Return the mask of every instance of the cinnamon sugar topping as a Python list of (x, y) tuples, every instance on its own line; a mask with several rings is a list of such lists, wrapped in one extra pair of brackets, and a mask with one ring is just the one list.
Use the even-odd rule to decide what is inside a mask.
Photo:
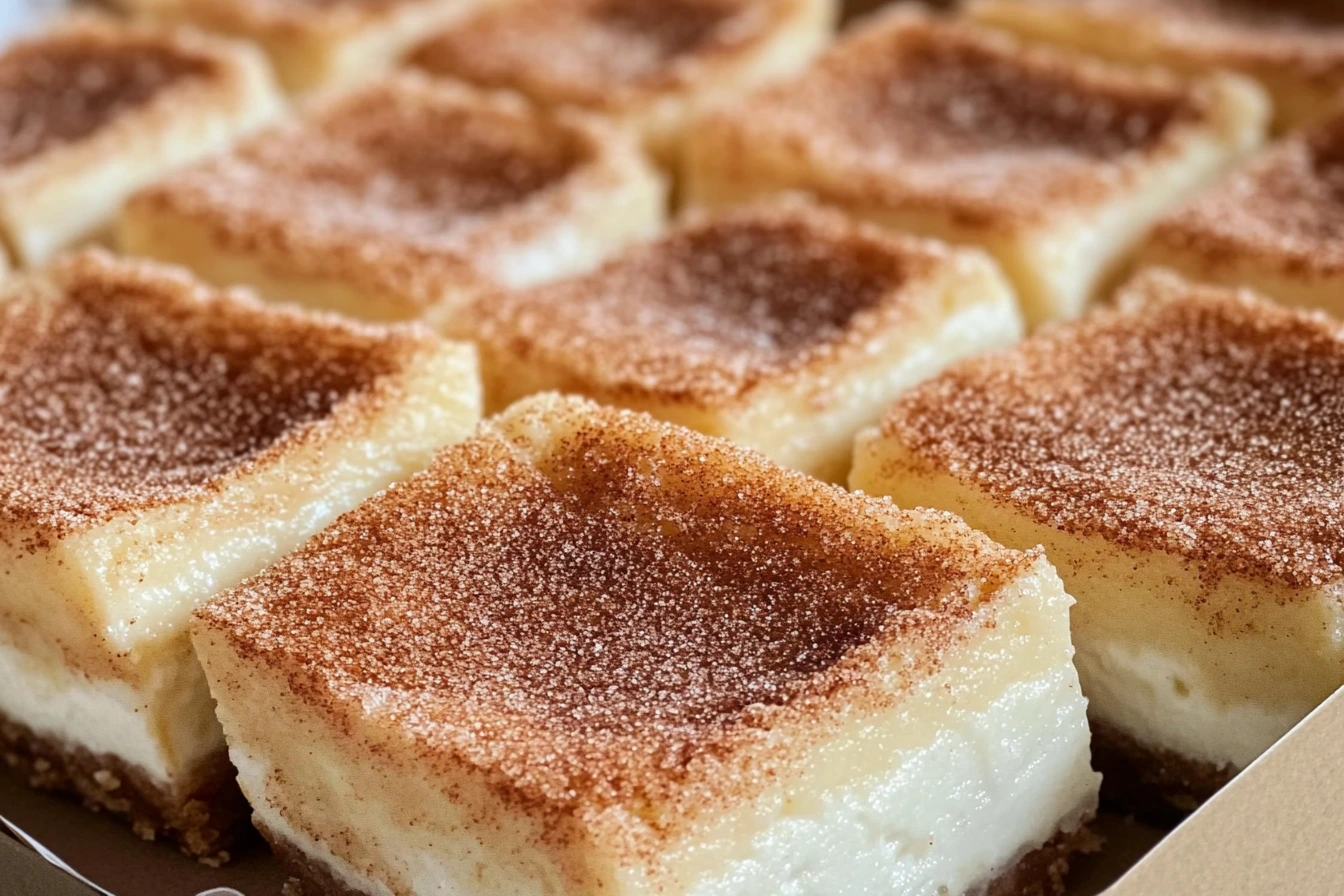
[[(1232, 69), (1257, 76), (1288, 106), (1299, 106), (1311, 91), (1322, 94), (1310, 102), (1330, 103), (1329, 94), (1337, 92), (1344, 69), (1344, 6), (1333, 0), (1090, 0), (983, 0), (985, 18), (1011, 28), (1038, 19), (1046, 28), (1038, 34), (1049, 39), (1052, 18), (1069, 29), (1081, 29), (1084, 43), (1107, 56), (1148, 60), (1188, 70)], [(1302, 121), (1304, 110), (1285, 110), (1284, 125)], [(972, 15), (981, 13), (973, 4)]]
[(518, 88), (535, 95), (593, 106), (602, 105), (617, 90), (675, 83), (694, 59), (724, 52), (757, 37), (771, 21), (771, 10), (784, 4), (779, 0), (528, 0), (485, 13), (426, 43), (412, 58), (412, 63), (432, 73), (463, 77), (477, 83)]
[(1169, 551), (1192, 559), (1213, 576), (1235, 574), (1307, 587), (1344, 579), (1344, 349), (1344, 332), (1326, 318), (1283, 310), (1254, 297), (1188, 284), (1169, 274), (1153, 273), (1131, 285), (1125, 301), (1143, 307), (1104, 311), (1079, 324), (1054, 329), (1005, 354), (965, 364), (900, 399), (883, 425), (924, 461), (951, 472), (1046, 524), (1072, 534), (1102, 537), (1127, 549)]
[(613, 806), (658, 828), (685, 805), (748, 786), (751, 773), (769, 778), (771, 761), (746, 763), (738, 775), (725, 772), (741, 748), (797, 751), (829, 715), (899, 699), (874, 673), (894, 651), (904, 655), (903, 687), (937, 671), (945, 653), (990, 619), (981, 609), (1035, 558), (996, 546), (948, 516), (899, 512), (888, 503), (854, 496), (782, 469), (728, 443), (578, 400), (547, 397), (519, 406), (476, 438), (446, 451), (428, 472), (366, 504), (270, 571), (200, 612), (203, 623), (227, 633), (237, 650), (250, 659), (281, 665), (303, 698), (336, 713), (374, 713), (380, 725), (396, 724), (424, 746), (427, 761), (474, 765), (521, 799), (592, 821)]
[(842, 216), (808, 207), (756, 208), (686, 226), (655, 243), (632, 250), (587, 276), (510, 294), (484, 296), (466, 316), (466, 326), (474, 338), (524, 358), (558, 366), (587, 387), (712, 404), (732, 400), (759, 383), (783, 377), (813, 365), (847, 346), (860, 346), (874, 329), (909, 311), (902, 289), (910, 278), (923, 276), (943, 259), (939, 249), (927, 243), (894, 238), (848, 223)]
[(571, 136), (541, 120), (534, 123), (456, 101), (434, 103), (429, 95), (376, 87), (348, 97), (298, 135), (267, 136), (242, 147), (233, 158), (219, 164), (215, 192), (222, 201), (233, 182), (246, 174), (264, 179), (264, 192), (255, 191), (235, 201), (250, 201), (293, 216), (298, 211), (318, 216), (322, 225), (428, 241), (467, 225), (474, 219), (519, 202), (561, 180), (580, 160), (580, 151)]
[(774, 88), (726, 115), (741, 115), (744, 142), (761, 131), (807, 155), (810, 164), (837, 174), (826, 187), (859, 201), (926, 202), (954, 212), (971, 224), (1039, 216), (1060, 202), (1109, 192), (1124, 184), (1128, 171), (1169, 144), (1177, 128), (1206, 118), (1204, 104), (1184, 82), (1158, 72), (1138, 72), (1022, 44), (1001, 32), (900, 11), (880, 16), (837, 44), (797, 81)]
[(1306, 134), (1290, 136), (1167, 219), (1155, 230), (1153, 240), (1161, 245), (1197, 253), (1209, 262), (1251, 260), (1291, 272), (1344, 273), (1344, 124), (1344, 117), (1337, 118)]
[[(1160, 15), (1165, 18), (1168, 31), (1181, 33), (1192, 39), (1215, 40), (1228, 32), (1240, 32), (1241, 36), (1259, 39), (1289, 37), (1310, 39), (1332, 37), (1321, 30), (1344, 25), (1344, 9), (1334, 0), (1292, 0), (1266, 3), (1261, 0), (1081, 0), (1084, 8), (1119, 16)], [(1080, 0), (1043, 0), (1046, 5), (1053, 3), (1077, 4)], [(1197, 29), (1204, 30), (1202, 38)]]
[(19, 164), (55, 146), (86, 138), (130, 110), (148, 103), (165, 90), (185, 79), (210, 77), (216, 70), (212, 60), (184, 51), (168, 41), (87, 29), (55, 34), (18, 44), (0, 57), (0, 166)]
[(126, 511), (187, 499), (327, 418), (353, 395), (371, 390), (380, 376), (392, 371), (408, 345), (404, 339), (213, 294), (173, 270), (92, 252), (59, 261), (48, 273), (14, 283), (0, 300), (0, 522), (16, 523), (56, 537)]
[(647, 42), (653, 59), (668, 60), (696, 51), (713, 39), (716, 30), (744, 5), (724, 0), (594, 0), (589, 0), (589, 15), (598, 26), (616, 34), (629, 36)]
[(392, 294), (428, 305), (441, 298), (446, 284), (478, 277), (466, 256), (510, 235), (509, 222), (530, 209), (534, 215), (563, 203), (561, 187), (599, 151), (589, 132), (538, 112), (514, 98), (404, 75), (344, 95), (299, 124), (250, 140), (229, 154), (173, 176), (135, 196), (130, 203), (164, 208), (206, 225), (227, 249), (259, 253), (305, 275), (330, 276), (367, 285), (376, 294)]
[[(884, 52), (832, 58), (834, 75), (852, 81), (850, 89), (839, 91), (828, 112), (856, 146), (897, 147), (902, 155), (924, 159), (970, 156), (1060, 153), (1103, 161), (1143, 150), (1178, 120), (1193, 113), (1189, 98), (1174, 84), (1091, 76), (1063, 58), (1022, 52), (993, 37), (962, 28), (928, 25), (908, 29)], [(828, 109), (814, 87), (815, 112)]]

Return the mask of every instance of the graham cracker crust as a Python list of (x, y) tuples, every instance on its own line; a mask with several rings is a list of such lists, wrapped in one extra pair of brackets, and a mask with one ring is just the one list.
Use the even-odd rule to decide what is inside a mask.
[(1103, 807), (1121, 814), (1130, 814), (1142, 821), (1159, 826), (1174, 825), (1212, 796), (1235, 776), (1236, 770), (1229, 767), (1223, 768), (1140, 743), (1131, 736), (1102, 721), (1091, 718), (1093, 765), (1102, 775), (1101, 799)]
[(351, 888), (346, 882), (338, 879), (327, 864), (313, 857), (286, 838), (274, 832), (258, 821), (257, 828), (276, 856), (284, 865), (291, 875), (283, 890), (283, 896), (369, 896), (368, 892)]
[(77, 796), (91, 811), (106, 811), (128, 821), (136, 834), (149, 841), (162, 836), (176, 843), (185, 853), (211, 865), (229, 861), (229, 849), (249, 828), (247, 821), (250, 810), (236, 784), (236, 773), (223, 752), (197, 771), (195, 786), (185, 793), (168, 792), (149, 778), (143, 770), (115, 756), (97, 754), (38, 735), (27, 727), (0, 715), (0, 756), (7, 767), (34, 789), (62, 792)]
[[(1070, 859), (1074, 854), (1093, 852), (1099, 848), (1100, 840), (1085, 824), (1071, 832), (1060, 831), (1047, 843), (1025, 856), (1013, 867), (985, 886), (969, 892), (964, 896), (1065, 896), (1065, 881)], [(369, 896), (368, 892), (351, 888), (348, 884), (336, 878), (329, 867), (283, 837), (259, 826), (261, 833), (292, 875), (284, 890), (284, 896)]]
[(1042, 846), (1025, 856), (1014, 866), (987, 885), (983, 892), (973, 896), (1065, 896), (1067, 875), (1071, 858), (1076, 854), (1097, 852), (1101, 845), (1101, 839), (1084, 823), (1072, 832), (1060, 831)]

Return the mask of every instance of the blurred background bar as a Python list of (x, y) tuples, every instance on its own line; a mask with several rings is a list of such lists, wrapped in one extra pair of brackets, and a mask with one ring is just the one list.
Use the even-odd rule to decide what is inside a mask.
[[(845, 0), (844, 6), (845, 18), (847, 19), (862, 15), (883, 6), (896, 5), (892, 0)], [(925, 0), (918, 5), (935, 8), (951, 8), (956, 0)]]

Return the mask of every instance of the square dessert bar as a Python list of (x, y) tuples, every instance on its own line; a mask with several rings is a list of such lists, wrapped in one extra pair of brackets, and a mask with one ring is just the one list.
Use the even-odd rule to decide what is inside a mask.
[(629, 895), (894, 893), (1053, 892), (1071, 851), (1083, 842), (1098, 788), (1068, 634), (1069, 598), (1041, 553), (1002, 549), (947, 514), (901, 511), (778, 467), (756, 453), (637, 413), (551, 395), (521, 401), (417, 476), (346, 515), (300, 551), (198, 612), (192, 629), (256, 823), (313, 894)]
[(244, 38), (263, 47), (286, 90), (302, 94), (328, 90), (347, 89), (391, 69), (419, 41), (471, 13), (508, 0), (299, 0), (120, 0), (152, 18), (183, 23)]
[(186, 631), (190, 611), (217, 592), (257, 572), (373, 492), (426, 466), (435, 450), (469, 432), (479, 413), (479, 386), (471, 347), (447, 343), (418, 328), (375, 329), (266, 306), (238, 294), (214, 293), (179, 271), (91, 252), (59, 259), (46, 270), (16, 279), (0, 292), (0, 681), (0, 757), (34, 786), (77, 792), (89, 806), (127, 817), (142, 836), (167, 835), (196, 856), (219, 859), (247, 817), (209, 694)]
[(223, 149), (236, 138), (274, 118), (281, 106), (264, 58), (250, 47), (172, 30), (123, 25), (91, 18), (74, 20), (50, 32), (16, 42), (0, 55), (0, 237), (20, 264), (38, 264), (68, 245), (95, 236), (110, 223), (126, 195), (170, 169)]
[(264, 297), (374, 320), (414, 319), (437, 305), (455, 306), (489, 285), (521, 286), (584, 270), (625, 244), (658, 231), (665, 216), (665, 184), (630, 136), (581, 113), (540, 111), (518, 97), (405, 74), (329, 101), (301, 120), (244, 142), (232, 153), (192, 167), (141, 191), (128, 202), (119, 224), (122, 249), (186, 265), (212, 283), (253, 285)]
[(581, 393), (607, 404), (628, 407), (760, 450), (776, 461), (830, 481), (845, 479), (857, 431), (876, 422), (895, 396), (958, 359), (1017, 341), (1024, 330), (1012, 291), (989, 257), (975, 251), (894, 235), (803, 203), (781, 203), (741, 210), (684, 224), (662, 239), (630, 250), (589, 275), (527, 290), (484, 296), (449, 323), (447, 332), (476, 342), (481, 352), (487, 407), (497, 411), (525, 395), (551, 390)]
[(1190, 809), (1259, 755), (1344, 681), (1344, 453), (1344, 331), (1323, 316), (1285, 310), (1253, 295), (1188, 284), (1169, 272), (1148, 272), (1122, 292), (1119, 307), (1053, 330), (995, 357), (967, 362), (898, 400), (881, 427), (860, 438), (851, 485), (902, 505), (948, 509), (1007, 546), (1043, 545), (1078, 604), (1072, 613), (1077, 663), (1092, 717), (1097, 762), (1113, 798), (1152, 813)]
[(424, 44), (410, 58), (413, 64), (433, 74), (458, 78), (487, 87), (509, 87), (545, 105), (571, 105), (598, 111), (637, 130), (654, 156), (670, 167), (678, 161), (682, 138), (690, 121), (703, 110), (802, 68), (831, 36), (838, 13), (838, 0), (520, 0), (491, 9), (464, 21)]
[(687, 192), (692, 204), (722, 205), (784, 190), (805, 190), (883, 225), (983, 247), (995, 255), (1016, 285), (1029, 325), (1079, 315), (1089, 300), (1105, 287), (1154, 221), (1182, 196), (1204, 184), (1261, 141), (1268, 103), (1253, 83), (1227, 74), (1189, 83), (1160, 72), (1138, 72), (1020, 43), (1006, 34), (897, 9), (856, 26), (802, 75), (703, 118), (688, 149)]
[(1286, 130), (1313, 123), (1338, 108), (1344, 89), (1344, 7), (1334, 0), (1131, 0), (969, 0), (968, 15), (987, 24), (1014, 31), (1025, 38), (1048, 42), (1129, 63), (1158, 65), (1188, 74), (1230, 69), (1258, 79), (1274, 97), (1276, 128)]
[(1143, 263), (1170, 267), (1193, 279), (1235, 286), (1248, 286), (1285, 304), (1325, 310), (1344, 318), (1344, 117), (1337, 117), (1304, 132), (1289, 136), (1159, 223), (1139, 257)]

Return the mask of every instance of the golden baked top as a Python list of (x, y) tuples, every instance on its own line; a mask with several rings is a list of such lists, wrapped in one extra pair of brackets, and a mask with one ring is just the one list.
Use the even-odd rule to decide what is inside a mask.
[(248, 140), (230, 153), (168, 177), (131, 198), (130, 205), (164, 209), (204, 224), (223, 248), (272, 256), (304, 274), (343, 279), (431, 304), (441, 297), (445, 283), (477, 278), (466, 256), (526, 230), (540, 213), (559, 216), (574, 199), (564, 187), (599, 153), (599, 137), (566, 115), (539, 112), (517, 98), (401, 74), (338, 97), (300, 121)]
[(1125, 307), (1098, 312), (1080, 323), (1052, 328), (1009, 352), (965, 363), (897, 400), (882, 427), (910, 448), (916, 464), (946, 470), (1048, 526), (1082, 536), (1100, 536), (1130, 551), (1168, 551), (1197, 562), (1210, 576), (1238, 575), (1308, 587), (1344, 579), (1344, 340), (1342, 327), (1324, 317), (1283, 309), (1250, 294), (1192, 285), (1166, 272), (1151, 272), (1134, 281), (1121, 297)]
[(633, 248), (590, 274), (521, 291), (484, 295), (455, 321), (466, 336), (530, 361), (554, 367), (585, 392), (601, 391), (611, 397), (687, 402), (710, 408), (740, 399), (754, 387), (794, 377), (850, 354), (862, 355), (875, 334), (921, 312), (906, 288), (918, 288), (935, 268), (951, 261), (951, 252), (938, 244), (888, 235), (875, 228), (855, 224), (837, 213), (790, 203), (750, 208), (684, 225), (658, 241)]
[(727, 797), (762, 787), (833, 722), (886, 707), (940, 667), (950, 649), (992, 623), (997, 592), (1038, 558), (999, 547), (947, 514), (899, 511), (889, 502), (856, 496), (773, 465), (756, 453), (638, 414), (546, 395), (519, 404), (467, 442), (445, 450), (430, 469), (348, 514), (294, 555), (198, 612), (198, 624), (227, 638), (244, 659), (274, 667), (297, 693), (338, 725), (352, 714), (406, 732), (440, 768), (470, 768), (543, 813), (626, 828), (633, 849)]
[(1344, 274), (1344, 119), (1340, 116), (1307, 132), (1291, 135), (1161, 222), (1151, 237), (1158, 246), (1196, 252), (1211, 264), (1246, 262), (1274, 267), (1287, 274)]
[(261, 305), (242, 296), (211, 291), (178, 270), (90, 251), (60, 259), (44, 272), (13, 281), (0, 292), (0, 527), (16, 525), (31, 535), (31, 548), (122, 514), (197, 497), (292, 445), (336, 425), (334, 415), (354, 413), (354, 397), (376, 402), (390, 386), (383, 378), (399, 370), (406, 355), (431, 341), (408, 331), (381, 331)]
[(53, 147), (83, 139), (129, 111), (147, 104), (167, 89), (187, 79), (215, 77), (219, 72), (218, 61), (206, 54), (195, 52), (163, 35), (86, 22), (13, 44), (0, 58), (0, 166), (18, 165)]
[(482, 12), (425, 43), (411, 58), (411, 63), (435, 74), (460, 77), (474, 83), (516, 89), (535, 97), (590, 107), (610, 106), (632, 92), (665, 89), (686, 84), (705, 61), (730, 55), (766, 35), (798, 0), (522, 0)]
[(1138, 71), (1025, 44), (1003, 33), (972, 25), (899, 11), (877, 15), (840, 40), (797, 80), (775, 86), (717, 114), (713, 125), (731, 130), (744, 145), (763, 141), (799, 158), (824, 194), (858, 202), (927, 207), (953, 215), (962, 224), (984, 226), (1042, 219), (1063, 205), (1109, 197), (1129, 183), (1136, 168), (1169, 151), (1190, 127), (1208, 124), (1218, 101), (1208, 81), (1195, 86), (1156, 70)]

